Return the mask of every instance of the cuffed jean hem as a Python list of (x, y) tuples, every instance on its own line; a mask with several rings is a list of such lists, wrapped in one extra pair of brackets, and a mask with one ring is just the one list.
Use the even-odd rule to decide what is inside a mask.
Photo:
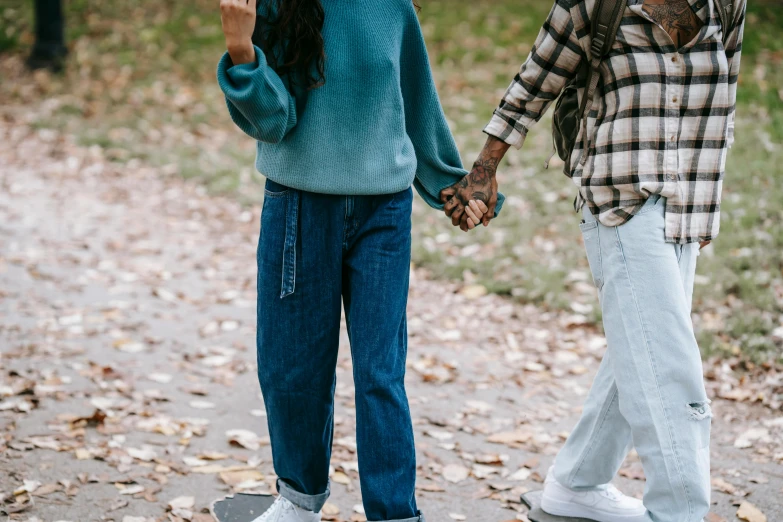
[(323, 506), (326, 502), (330, 494), (330, 487), (328, 484), (325, 492), (317, 495), (310, 495), (302, 493), (296, 490), (282, 479), (278, 479), (277, 484), (278, 493), (285, 498), (300, 508), (317, 513), (320, 512)]

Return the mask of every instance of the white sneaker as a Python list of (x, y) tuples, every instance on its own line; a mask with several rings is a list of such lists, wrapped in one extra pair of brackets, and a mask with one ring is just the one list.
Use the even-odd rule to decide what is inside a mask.
[(251, 522), (321, 522), (320, 514), (300, 508), (282, 496), (278, 496), (274, 503), (259, 517)]
[(555, 478), (551, 467), (546, 478), (541, 504), (541, 508), (546, 512), (552, 515), (570, 517), (580, 517), (594, 520), (598, 522), (644, 522), (646, 510), (643, 504), (640, 500), (624, 495), (612, 484), (603, 485), (594, 490), (584, 491), (572, 490), (561, 485)]

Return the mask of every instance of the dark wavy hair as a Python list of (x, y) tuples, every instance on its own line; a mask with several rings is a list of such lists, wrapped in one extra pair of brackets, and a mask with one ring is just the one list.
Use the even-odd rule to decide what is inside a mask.
[[(324, 10), (320, 0), (259, 0), (259, 4), (265, 5), (261, 12), (266, 14), (257, 16), (252, 42), (263, 50), (273, 69), (281, 76), (287, 75), (294, 85), (300, 85), (310, 89), (319, 88), (325, 81), (325, 62), (326, 58), (322, 33), (324, 21)], [(417, 1), (413, 0), (414, 7), (420, 8)]]

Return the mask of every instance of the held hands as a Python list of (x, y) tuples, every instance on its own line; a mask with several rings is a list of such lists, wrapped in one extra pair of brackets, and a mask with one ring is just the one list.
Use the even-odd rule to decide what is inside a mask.
[(453, 226), (458, 226), (464, 231), (470, 230), (483, 223), (486, 227), (494, 216), (494, 211), (497, 200), (497, 184), (494, 174), (490, 175), (486, 166), (479, 165), (478, 160), (470, 173), (453, 185), (441, 191), (440, 198), (444, 205), (444, 212), (451, 218)]
[(490, 137), (487, 142), (469, 174), (453, 185), (444, 189), (440, 193), (440, 199), (444, 204), (444, 212), (451, 218), (453, 226), (458, 226), (464, 231), (471, 230), (481, 223), (487, 226), (494, 217), (497, 202), (498, 186), (495, 174), (498, 166), (509, 146), (496, 138)]
[(220, 4), (222, 27), (226, 42), (227, 49), (234, 66), (255, 61), (255, 53), (252, 42), (252, 36), (255, 28), (256, 10), (256, 0), (220, 0)]

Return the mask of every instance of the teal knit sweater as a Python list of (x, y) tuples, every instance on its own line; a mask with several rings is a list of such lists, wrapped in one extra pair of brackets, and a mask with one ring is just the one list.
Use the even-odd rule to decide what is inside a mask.
[[(279, 77), (268, 64), (264, 53), (257, 47), (255, 62), (234, 66), (227, 52), (219, 62), (217, 76), (233, 121), (246, 133), (258, 141), (256, 165), (260, 172), (277, 183), (308, 192), (349, 195), (392, 194), (414, 186), (430, 206), (440, 209), (439, 192), (465, 176), (458, 150), (449, 129), (436, 92), (420, 27), (411, 0), (322, 0), (325, 13), (323, 32), (326, 57), (325, 82), (322, 87), (310, 90), (293, 87), (287, 77)], [(497, 212), (502, 204), (502, 196), (498, 197)]]

